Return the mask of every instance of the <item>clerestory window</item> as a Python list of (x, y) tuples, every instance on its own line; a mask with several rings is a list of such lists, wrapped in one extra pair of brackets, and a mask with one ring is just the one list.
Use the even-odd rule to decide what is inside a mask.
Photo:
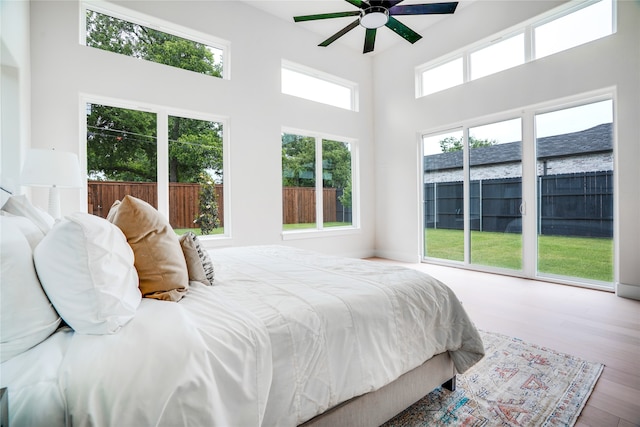
[(341, 108), (354, 111), (358, 111), (357, 97), (358, 93), (357, 88), (357, 84), (317, 70), (287, 61), (282, 61), (281, 74), (281, 89), (282, 93)]
[(220, 78), (228, 78), (226, 63), (228, 55), (228, 43), (210, 36), (166, 22), (161, 22), (156, 18), (141, 15), (130, 10), (111, 5), (88, 3), (83, 7), (84, 15), (82, 31), (82, 43), (87, 46), (157, 63)]
[(523, 23), (502, 33), (494, 34), (486, 40), (466, 47), (446, 58), (439, 58), (426, 64), (416, 67), (416, 97), (422, 97), (532, 61), (608, 36), (615, 32), (615, 0), (589, 0), (577, 3), (570, 2), (550, 12)]

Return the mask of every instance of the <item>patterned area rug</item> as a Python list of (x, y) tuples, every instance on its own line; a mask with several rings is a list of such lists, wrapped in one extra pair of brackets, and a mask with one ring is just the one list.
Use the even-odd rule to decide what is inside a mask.
[(593, 389), (603, 369), (603, 365), (589, 362), (546, 348), (526, 343), (518, 339), (494, 333), (481, 332), (487, 354), (481, 361), (464, 374), (457, 376), (457, 389), (453, 392), (438, 388), (384, 425), (384, 427), (435, 426), (573, 426)]

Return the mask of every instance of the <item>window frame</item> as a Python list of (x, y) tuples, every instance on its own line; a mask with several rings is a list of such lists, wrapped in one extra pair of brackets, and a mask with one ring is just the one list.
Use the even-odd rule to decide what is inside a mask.
[[(497, 37), (494, 38), (489, 42), (468, 51), (467, 81), (471, 81), (480, 79), (523, 64), (527, 62), (527, 58), (531, 58), (527, 54), (526, 42), (527, 38), (527, 32), (524, 28), (518, 29), (520, 30), (502, 33)], [(523, 62), (486, 74), (476, 77), (472, 77), (473, 69), (473, 65), (472, 56), (477, 53), (478, 53), (521, 35), (523, 36)]]
[[(559, 7), (539, 16), (535, 21), (531, 22), (529, 26), (532, 49), (531, 56), (533, 60), (544, 58), (600, 39), (616, 33), (617, 14), (616, 11), (617, 0), (586, 0), (581, 2), (570, 2), (570, 4)], [(611, 33), (607, 35), (590, 40), (543, 56), (535, 56), (536, 47), (535, 32), (537, 28), (560, 19), (596, 4), (605, 1), (611, 2)]]
[[(465, 155), (463, 155), (464, 183), (464, 203), (465, 225), (464, 233), (465, 247), (465, 261), (458, 261), (428, 257), (422, 251), (420, 255), (421, 262), (467, 268), (471, 270), (500, 274), (611, 292), (615, 291), (615, 284), (619, 282), (619, 197), (619, 175), (616, 168), (618, 153), (617, 126), (618, 119), (616, 113), (618, 102), (616, 90), (613, 86), (590, 92), (577, 94), (566, 98), (556, 99), (515, 109), (423, 130), (417, 132), (419, 179), (419, 189), (420, 217), (425, 218), (424, 202), (425, 196), (424, 189), (423, 138), (462, 130)], [(559, 111), (609, 100), (613, 103), (612, 130), (613, 182), (614, 191), (613, 198), (613, 282), (602, 282), (591, 279), (539, 273), (537, 267), (538, 259), (537, 226), (538, 215), (537, 210), (537, 164), (535, 119), (536, 115)], [(506, 121), (521, 117), (522, 133), (522, 197), (524, 213), (522, 217), (522, 251), (522, 271), (517, 271), (471, 263), (469, 250), (470, 234), (468, 222), (470, 193), (469, 188), (469, 161), (468, 148), (469, 130), (475, 127), (501, 121)], [(424, 231), (420, 237), (421, 248), (425, 248)]]
[[(169, 116), (177, 116), (185, 118), (222, 123), (223, 129), (222, 135), (223, 153), (223, 169), (222, 174), (224, 186), (223, 199), (224, 233), (216, 235), (205, 235), (199, 236), (200, 239), (209, 240), (221, 240), (231, 238), (231, 206), (230, 175), (229, 171), (230, 159), (229, 117), (157, 105), (90, 94), (81, 93), (79, 99), (79, 112), (80, 116), (79, 125), (79, 157), (81, 168), (86, 178), (87, 168), (87, 132), (86, 107), (87, 103), (106, 105), (118, 108), (137, 110), (156, 114), (157, 152), (157, 183), (158, 211), (168, 219), (170, 210), (169, 201), (169, 151), (168, 120)], [(88, 200), (88, 192), (84, 191), (81, 200), (82, 206), (87, 206)]]
[[(292, 96), (314, 102), (351, 111), (358, 112), (359, 110), (359, 87), (358, 83), (322, 71), (297, 63), (282, 58), (281, 63), (281, 82), (280, 92), (284, 95)], [(348, 89), (350, 92), (350, 104), (349, 108), (342, 107), (337, 105), (327, 103), (302, 96), (283, 92), (282, 89), (282, 70), (287, 70), (297, 73), (338, 86)]]
[(86, 16), (87, 10), (89, 10), (142, 26), (191, 41), (203, 44), (209, 47), (217, 49), (222, 52), (222, 80), (228, 80), (231, 78), (230, 67), (230, 42), (212, 35), (186, 27), (118, 5), (101, 0), (89, 1), (84, 0), (79, 3), (80, 8), (79, 19), (79, 44), (88, 47), (86, 43)]
[[(288, 230), (281, 230), (282, 240), (290, 240), (350, 234), (360, 231), (360, 196), (359, 173), (359, 148), (358, 141), (354, 138), (347, 137), (289, 127), (282, 127), (280, 134), (292, 134), (315, 139), (315, 179), (316, 201), (315, 205), (316, 211), (316, 226), (312, 228)], [(324, 227), (323, 220), (323, 169), (322, 140), (332, 140), (350, 144), (351, 160), (352, 200), (352, 220), (351, 225), (330, 227)], [(282, 207), (282, 163), (280, 169), (280, 175), (281, 183), (280, 187), (281, 201), (280, 206)], [(281, 226), (284, 227), (282, 209), (281, 210)], [(282, 138), (279, 145), (282, 147)]]
[[(415, 75), (416, 98), (418, 98), (440, 92), (455, 87), (460, 86), (466, 82), (467, 80), (468, 59), (463, 54), (459, 53), (458, 54), (450, 55), (444, 57), (437, 61), (425, 66), (417, 67)], [(424, 93), (424, 74), (429, 71), (442, 67), (460, 59), (462, 60), (462, 81), (458, 84), (437, 90), (433, 92)]]

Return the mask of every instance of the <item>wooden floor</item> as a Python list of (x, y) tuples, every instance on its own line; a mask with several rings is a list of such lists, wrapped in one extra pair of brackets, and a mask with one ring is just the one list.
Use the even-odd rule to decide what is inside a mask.
[(456, 293), (474, 322), (479, 329), (498, 332), (605, 365), (603, 372), (576, 425), (580, 427), (619, 427), (640, 426), (640, 301), (621, 298), (612, 293), (556, 284), (477, 272), (429, 264), (405, 264), (375, 258), (375, 261), (392, 263), (422, 270), (445, 283)]

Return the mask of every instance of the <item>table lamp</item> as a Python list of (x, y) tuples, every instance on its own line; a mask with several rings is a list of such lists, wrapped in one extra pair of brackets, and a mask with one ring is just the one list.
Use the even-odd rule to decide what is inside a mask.
[(60, 203), (59, 188), (81, 188), (83, 185), (78, 158), (75, 153), (54, 150), (38, 149), (30, 149), (27, 154), (21, 174), (21, 179), (22, 185), (33, 186), (40, 186), (49, 187), (48, 213), (56, 219), (60, 218)]

